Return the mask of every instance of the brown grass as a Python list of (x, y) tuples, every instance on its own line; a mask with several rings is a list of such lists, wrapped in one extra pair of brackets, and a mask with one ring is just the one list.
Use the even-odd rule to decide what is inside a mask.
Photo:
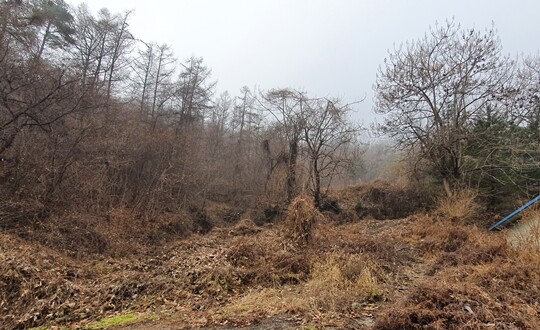
[(323, 216), (314, 206), (311, 198), (307, 196), (297, 196), (288, 207), (285, 216), (285, 224), (284, 228), (286, 237), (296, 244), (303, 245), (307, 244), (312, 239), (312, 228), (316, 221), (323, 218)]
[[(540, 284), (540, 253), (527, 244), (509, 245), (504, 233), (489, 233), (484, 229), (440, 214), (419, 214), (402, 219), (385, 221), (370, 219), (339, 224), (327, 218), (314, 219), (320, 215), (312, 209), (310, 199), (298, 199), (288, 210), (289, 222), (256, 227), (249, 218), (202, 235), (195, 235), (164, 243), (154, 250), (149, 247), (124, 257), (101, 255), (79, 259), (68, 257), (57, 251), (7, 235), (0, 236), (0, 306), (7, 309), (0, 321), (12, 327), (24, 328), (45, 323), (62, 325), (124, 311), (180, 311), (183, 324), (211, 325), (224, 322), (246, 326), (270, 317), (284, 314), (302, 319), (305, 323), (343, 328), (410, 329), (540, 329)], [(121, 223), (132, 229), (129, 214), (119, 211), (111, 217), (111, 231), (104, 233), (105, 225), (83, 227), (75, 218), (69, 218), (78, 229), (92, 229), (102, 234), (108, 242), (120, 233)], [(295, 226), (306, 214), (311, 220), (308, 227)], [(150, 232), (158, 229), (161, 224), (148, 224)], [(307, 231), (310, 237), (306, 242), (301, 234)], [(300, 227), (296, 235), (283, 235), (292, 231)], [(347, 324), (344, 320), (356, 320), (360, 322)]]
[(376, 275), (378, 273), (377, 264), (366, 255), (357, 255), (341, 256), (333, 252), (320, 261), (313, 264), (311, 276), (305, 285), (303, 295), (309, 300), (311, 309), (338, 312), (349, 310), (353, 308), (355, 304), (359, 304), (369, 301), (378, 300), (382, 298), (384, 289)]
[(287, 285), (251, 290), (233, 303), (220, 310), (219, 320), (238, 320), (238, 318), (252, 320), (258, 317), (265, 317), (287, 313), (342, 313), (347, 311), (352, 312), (360, 306), (382, 299), (385, 288), (376, 274), (380, 271), (376, 263), (367, 256), (358, 255), (352, 256), (341, 256), (335, 253), (331, 253), (312, 263), (309, 277), (306, 281), (300, 282), (296, 285)]
[(537, 298), (540, 293), (540, 256), (531, 254), (527, 249), (516, 249), (507, 244), (503, 234), (489, 233), (484, 229), (445, 219), (436, 221), (426, 216), (418, 218), (416, 223), (411, 226), (408, 241), (417, 247), (426, 262), (426, 269), (420, 280), (415, 282), (407, 292), (378, 314), (374, 329), (538, 329), (540, 325), (540, 317), (537, 312), (539, 302)]
[(480, 205), (476, 202), (477, 194), (474, 190), (468, 189), (464, 189), (453, 192), (448, 196), (439, 197), (437, 204), (436, 213), (448, 219), (467, 219), (477, 217), (480, 211)]

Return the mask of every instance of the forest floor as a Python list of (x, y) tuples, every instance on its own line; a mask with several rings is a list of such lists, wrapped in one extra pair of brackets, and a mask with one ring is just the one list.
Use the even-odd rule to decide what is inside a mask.
[(321, 329), (540, 329), (540, 250), (522, 246), (510, 246), (502, 233), (487, 233), (484, 228), (464, 223), (461, 219), (443, 217), (433, 213), (420, 213), (400, 219), (388, 220), (365, 219), (349, 223), (339, 223), (323, 218), (314, 225), (312, 239), (306, 244), (293, 244), (284, 233), (285, 227), (280, 223), (257, 226), (248, 219), (199, 235), (193, 235), (119, 257), (102, 254), (75, 257), (9, 233), (0, 234), (0, 329), (139, 329)]

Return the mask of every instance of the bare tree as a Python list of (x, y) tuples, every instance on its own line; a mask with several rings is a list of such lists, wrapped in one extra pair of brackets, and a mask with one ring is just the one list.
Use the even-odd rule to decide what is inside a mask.
[(106, 95), (107, 99), (107, 103), (109, 103), (111, 96), (113, 86), (113, 82), (125, 80), (119, 72), (128, 65), (126, 57), (130, 50), (129, 49), (133, 42), (133, 37), (128, 28), (129, 26), (128, 19), (131, 12), (129, 11), (122, 16), (118, 15), (113, 16), (111, 27), (111, 37), (109, 43), (110, 53), (110, 57), (108, 65), (108, 69), (107, 90)]
[(351, 156), (346, 148), (351, 146), (360, 130), (360, 126), (352, 125), (347, 117), (350, 110), (350, 105), (341, 105), (338, 100), (318, 99), (307, 101), (306, 109), (302, 115), (302, 119), (303, 141), (305, 142), (309, 167), (310, 179), (314, 197), (314, 205), (319, 208), (321, 205), (321, 179), (328, 179), (327, 185), (330, 185), (331, 180), (334, 175), (338, 174), (340, 168), (344, 168), (351, 164)]
[[(174, 64), (176, 60), (172, 51), (168, 45), (163, 44), (156, 47), (152, 45), (152, 48), (156, 48), (156, 52), (157, 52), (153, 70), (154, 70), (154, 79), (152, 89), (152, 100), (151, 111), (152, 125), (155, 129), (158, 114), (162, 109), (166, 102), (172, 99), (174, 95), (172, 76), (174, 73)], [(148, 61), (152, 59), (152, 54), (150, 49)]]
[(179, 75), (178, 84), (176, 95), (178, 102), (179, 112), (179, 119), (181, 124), (198, 122), (202, 123), (205, 116), (205, 112), (211, 108), (214, 91), (217, 82), (211, 81), (211, 70), (205, 65), (201, 57), (191, 57), (182, 64), (182, 70)]
[(259, 128), (262, 119), (255, 106), (256, 101), (255, 97), (251, 91), (246, 85), (240, 89), (240, 95), (236, 100), (231, 120), (231, 128), (236, 137), (235, 158), (235, 182), (240, 183), (245, 175), (245, 168), (242, 168), (244, 164), (251, 162), (252, 150), (249, 149), (254, 137), (251, 134)]
[(522, 64), (517, 73), (518, 96), (513, 105), (515, 109), (515, 114), (513, 119), (519, 124), (528, 126), (535, 139), (540, 143), (540, 55), (536, 55), (524, 59)]
[(505, 93), (505, 86), (509, 80), (512, 67), (507, 59), (501, 53), (501, 46), (494, 29), (482, 32), (471, 29), (463, 29), (453, 21), (441, 26), (436, 25), (424, 38), (417, 41), (410, 42), (391, 53), (378, 73), (375, 87), (376, 93), (376, 112), (387, 115), (384, 124), (379, 127), (381, 131), (395, 139), (399, 145), (417, 153), (422, 158), (428, 161), (439, 177), (456, 182), (463, 180), (464, 152), (467, 141), (471, 122), (480, 115), (487, 105)]
[(16, 53), (0, 57), (0, 156), (12, 145), (17, 136), (24, 128), (34, 126), (46, 131), (49, 130), (51, 124), (77, 109), (80, 99), (80, 93), (75, 88), (78, 83), (78, 78), (70, 76), (66, 69), (55, 68), (33, 61), (27, 61)]
[(306, 101), (305, 93), (289, 89), (273, 89), (261, 95), (262, 102), (261, 103), (265, 110), (269, 112), (278, 124), (278, 128), (285, 138), (288, 146), (287, 157), (287, 177), (286, 181), (287, 199), (289, 202), (296, 196), (298, 188), (297, 183), (297, 170), (300, 142), (303, 131), (303, 113)]
[(97, 21), (90, 12), (87, 6), (84, 4), (77, 8), (75, 15), (75, 43), (73, 49), (71, 50), (74, 63), (74, 67), (78, 70), (80, 75), (83, 89), (94, 89), (94, 80), (92, 72), (94, 71), (97, 64), (98, 57), (97, 54), (100, 48), (102, 38), (100, 37), (101, 33), (97, 27)]

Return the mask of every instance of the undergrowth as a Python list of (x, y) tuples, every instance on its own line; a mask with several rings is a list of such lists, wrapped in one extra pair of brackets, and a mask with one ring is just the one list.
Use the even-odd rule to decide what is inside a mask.
[[(132, 246), (141, 250), (119, 255), (95, 252), (83, 258), (64, 252), (77, 246), (46, 247), (39, 241), (29, 242), (18, 236), (7, 234), (0, 235), (0, 324), (6, 328), (21, 329), (48, 324), (56, 325), (87, 324), (111, 316), (142, 311), (147, 314), (179, 311), (180, 324), (210, 326), (223, 323), (245, 326), (272, 316), (297, 315), (304, 323), (332, 325), (337, 328), (416, 329), (540, 329), (540, 249), (537, 235), (523, 236), (517, 245), (507, 239), (506, 232), (490, 233), (464, 218), (478, 216), (475, 196), (468, 191), (440, 201), (433, 212), (416, 214), (393, 220), (380, 220), (369, 217), (346, 222), (333, 220), (334, 214), (317, 211), (306, 197), (297, 198), (284, 215), (283, 221), (260, 227), (247, 217), (207, 233), (166, 240), (160, 246), (142, 244), (144, 240), (135, 240)], [(103, 236), (109, 249), (115, 236), (124, 234), (119, 227), (130, 228), (129, 215), (121, 211), (109, 225), (83, 226), (83, 222), (74, 222), (80, 232), (91, 229)], [(522, 222), (537, 229), (538, 208), (524, 212)], [(349, 189), (340, 217), (350, 211), (356, 198)], [(157, 231), (162, 223), (146, 225)], [(43, 238), (51, 241), (57, 237), (50, 233)], [(364, 194), (374, 194), (371, 190), (362, 187)], [(347, 323), (342, 320), (353, 320), (358, 323)]]

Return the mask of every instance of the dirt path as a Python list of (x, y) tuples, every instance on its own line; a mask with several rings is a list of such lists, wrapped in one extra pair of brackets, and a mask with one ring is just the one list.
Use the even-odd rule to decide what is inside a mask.
[[(207, 330), (220, 330), (243, 329), (266, 330), (273, 330), (271, 329), (282, 330), (297, 329), (301, 326), (292, 318), (283, 316), (277, 316), (275, 317), (267, 318), (255, 324), (242, 327), (228, 326), (229, 325), (206, 327), (200, 327), (200, 329)], [(164, 319), (162, 320), (158, 320), (148, 321), (137, 324), (114, 328), (116, 330), (154, 330), (152, 329), (171, 330), (186, 329), (191, 328), (191, 325), (183, 323), (185, 322), (172, 319)]]
[[(314, 329), (315, 325), (308, 323), (304, 324), (298, 317), (284, 315), (265, 318), (253, 324), (244, 326), (235, 326), (227, 325), (204, 327), (200, 327), (201, 330), (229, 330), (240, 329), (263, 330), (285, 330), (308, 329)], [(152, 330), (156, 329), (165, 330), (192, 329), (192, 326), (172, 318), (170, 319), (165, 319), (148, 321), (130, 325), (112, 328), (115, 330)], [(368, 317), (362, 320), (358, 320), (352, 319), (347, 322), (348, 328), (355, 329), (370, 329), (373, 325), (373, 319)], [(325, 325), (324, 329), (330, 330), (339, 329), (344, 329), (341, 327), (329, 325)], [(317, 328), (321, 327), (317, 324)]]

